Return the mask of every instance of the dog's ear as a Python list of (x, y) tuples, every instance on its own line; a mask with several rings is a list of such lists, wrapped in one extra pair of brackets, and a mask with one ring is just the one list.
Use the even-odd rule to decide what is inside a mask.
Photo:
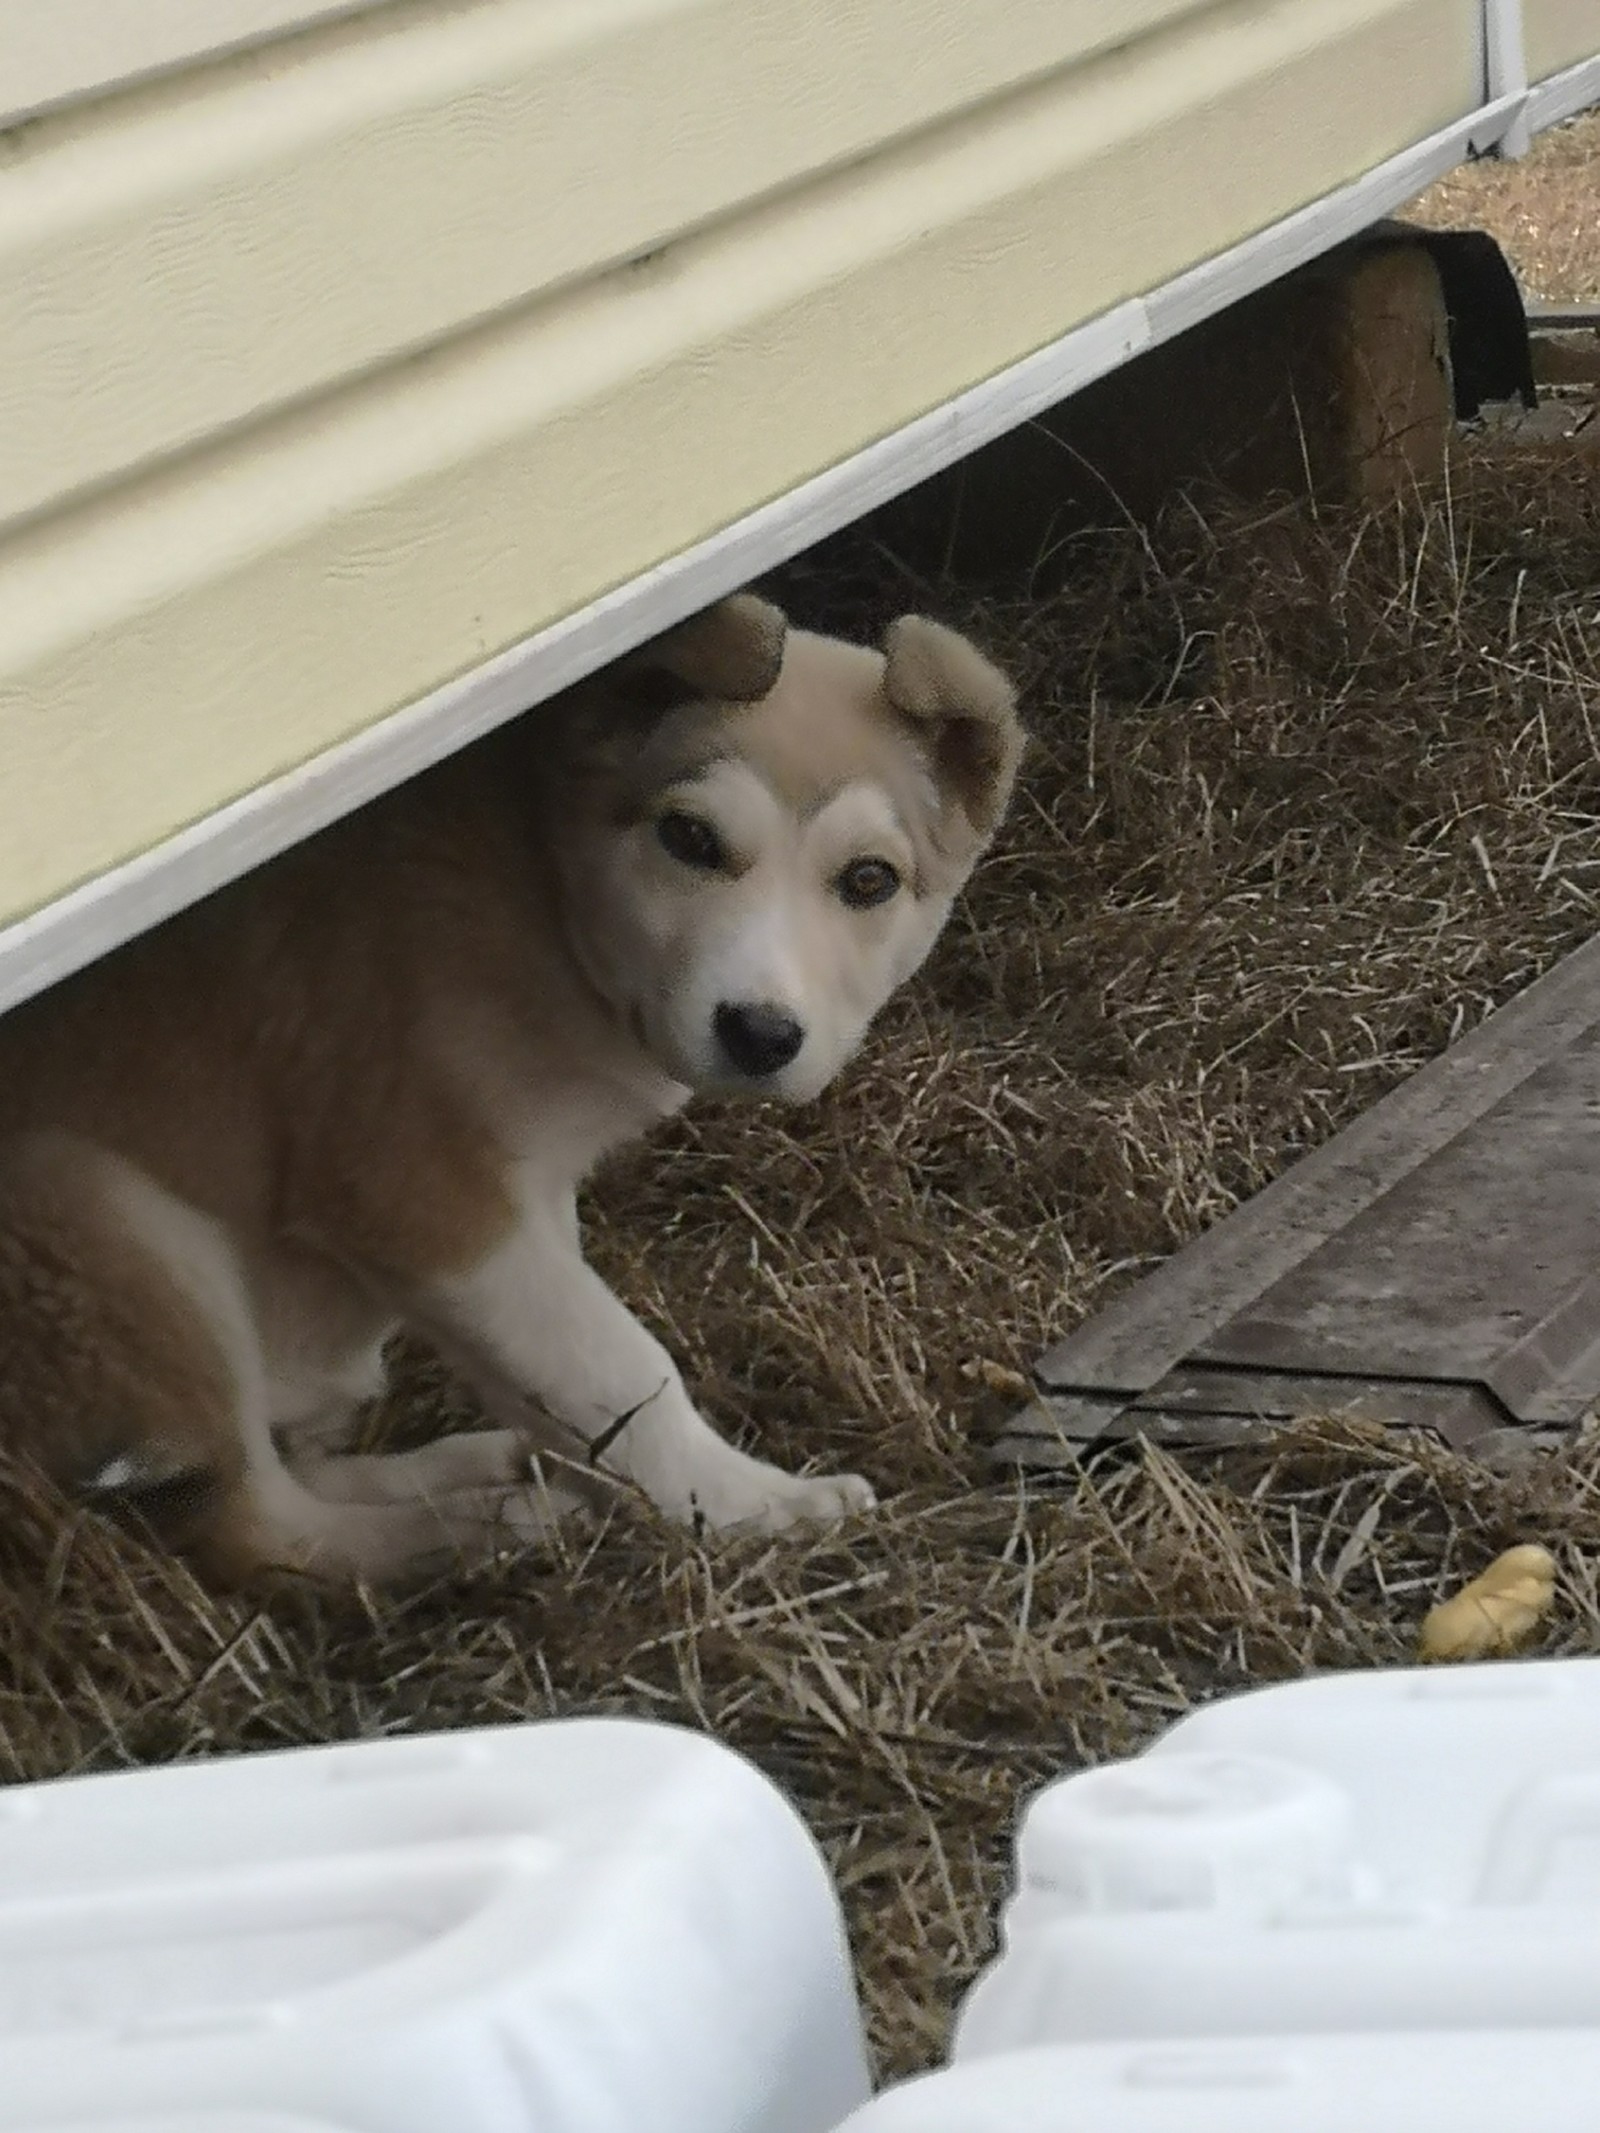
[(909, 614), (894, 621), (885, 635), (884, 693), (891, 708), (920, 732), (931, 752), (937, 776), (949, 796), (959, 804), (977, 835), (989, 837), (1005, 814), (1026, 740), (1012, 684), (967, 638), (927, 618)]
[(783, 659), (788, 623), (780, 609), (756, 595), (745, 593), (726, 598), (627, 656), (613, 672), (620, 693), (644, 707), (665, 711), (680, 703), (703, 699), (740, 704), (753, 703), (767, 695), (776, 683)]

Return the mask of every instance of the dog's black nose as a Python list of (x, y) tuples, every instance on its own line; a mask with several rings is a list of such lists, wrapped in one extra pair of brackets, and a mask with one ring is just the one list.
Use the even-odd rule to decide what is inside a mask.
[(762, 1078), (776, 1073), (796, 1058), (806, 1038), (802, 1024), (784, 1009), (770, 1005), (722, 1003), (716, 1008), (713, 1020), (716, 1036), (727, 1059), (740, 1074)]

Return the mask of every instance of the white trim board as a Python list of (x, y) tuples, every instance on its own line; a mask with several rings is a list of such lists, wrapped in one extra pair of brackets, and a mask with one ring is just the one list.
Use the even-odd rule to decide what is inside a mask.
[(1319, 256), (1408, 201), (1471, 155), (1489, 152), (1521, 114), (1524, 99), (1514, 94), (1487, 104), (1364, 175), (1150, 293), (1116, 307), (658, 566), (362, 732), (0, 931), (0, 1012), (8, 1009), (334, 822), (648, 638), (773, 568), (1154, 346)]
[[(1483, 0), (1484, 92), (1486, 99), (1525, 95), (1527, 87), (1523, 0)], [(1521, 158), (1532, 143), (1524, 109), (1509, 124), (1497, 145), (1497, 154), (1504, 159)]]
[[(1537, 134), (1600, 103), (1600, 52), (1596, 55), (1532, 86), (1526, 94), (1525, 123), (1530, 134)], [(1600, 39), (1600, 15), (1597, 15), (1596, 37)]]

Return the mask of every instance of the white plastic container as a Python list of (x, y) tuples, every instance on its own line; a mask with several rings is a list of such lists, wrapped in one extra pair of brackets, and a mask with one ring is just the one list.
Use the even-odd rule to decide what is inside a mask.
[[(1600, 2029), (1600, 1661), (1564, 1660), (1330, 1677), (1252, 1693), (1194, 1713), (1142, 1756), (1049, 1785), (1028, 1807), (1017, 1836), (1017, 1891), (1002, 1917), (1003, 1954), (969, 1994), (956, 2030), (956, 2060), (1064, 2042), (1426, 2030)], [(1600, 2089), (1594, 2090), (1591, 2125), (1600, 2129)]]
[(340, 2133), (825, 2133), (869, 2093), (860, 2022), (836, 1898), (822, 1860), (798, 1816), (745, 1761), (695, 1734), (622, 1720), (580, 1720), (284, 1753), (0, 1791), (0, 2129), (52, 2133), (145, 2120), (173, 2133), (285, 2133), (283, 2118)]
[(1489, 2035), (1431, 2034), (1203, 2041), (1187, 2045), (1085, 2045), (1048, 2047), (970, 2062), (897, 2088), (846, 2121), (838, 2133), (1522, 2133), (1593, 2133), (1600, 2120), (1600, 2038), (1590, 2033), (1521, 2031)]

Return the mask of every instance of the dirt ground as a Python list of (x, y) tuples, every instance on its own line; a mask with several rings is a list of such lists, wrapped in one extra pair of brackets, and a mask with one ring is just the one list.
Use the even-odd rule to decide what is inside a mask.
[[(1207, 1463), (1122, 1453), (1063, 1486), (1019, 1486), (986, 1473), (977, 1440), (1046, 1341), (1333, 1131), (1600, 925), (1600, 530), (1594, 458), (1499, 443), (1470, 444), (1439, 507), (1375, 520), (1174, 516), (1154, 542), (1125, 530), (1087, 540), (1068, 589), (1043, 601), (922, 584), (859, 538), (807, 557), (779, 586), (798, 618), (867, 629), (913, 604), (974, 628), (1020, 675), (1036, 740), (1016, 815), (930, 967), (834, 1093), (804, 1113), (705, 1108), (605, 1174), (585, 1211), (595, 1259), (671, 1342), (709, 1409), (776, 1457), (864, 1469), (885, 1495), (881, 1514), (829, 1539), (705, 1549), (624, 1512), (547, 1556), (403, 1600), (216, 1602), (109, 1530), (25, 1495), (0, 1524), (0, 1772), (14, 1777), (543, 1714), (626, 1710), (708, 1729), (749, 1754), (789, 1790), (825, 1846), (845, 1897), (881, 2068), (903, 2073), (941, 2053), (953, 2000), (988, 1952), (1015, 1802), (1046, 1775), (1135, 1748), (1198, 1698), (1315, 1668), (1404, 1662), (1430, 1600), (1512, 1540), (1542, 1539), (1563, 1565), (1548, 1649), (1600, 1649), (1600, 1441), (1506, 1481), (1433, 1447), (1328, 1424)], [(1425, 204), (1498, 227), (1542, 294), (1592, 293), (1600, 274), (1600, 215), (1577, 204), (1600, 183), (1600, 120), (1558, 134), (1526, 168), (1472, 172)], [(387, 1421), (402, 1434), (457, 1416), (455, 1395), (425, 1358), (407, 1358)]]

